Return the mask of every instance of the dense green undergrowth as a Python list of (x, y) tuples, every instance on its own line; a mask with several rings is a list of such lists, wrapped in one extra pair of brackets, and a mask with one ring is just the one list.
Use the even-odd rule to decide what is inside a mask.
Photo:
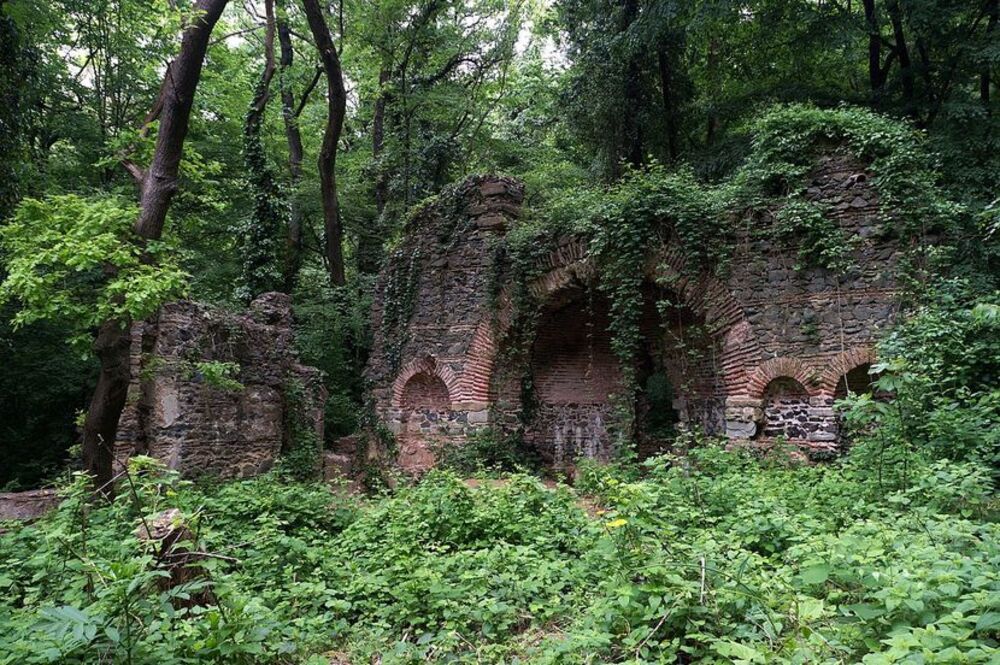
[[(991, 663), (1000, 657), (1000, 532), (989, 477), (979, 464), (912, 461), (907, 481), (848, 459), (814, 467), (790, 467), (781, 456), (763, 460), (704, 444), (685, 457), (655, 457), (641, 467), (587, 467), (575, 488), (546, 486), (527, 474), (470, 483), (449, 472), (435, 472), (380, 499), (344, 498), (320, 484), (297, 484), (275, 475), (208, 487), (182, 482), (142, 459), (112, 506), (88, 508), (81, 480), (69, 485), (61, 508), (31, 526), (10, 526), (0, 539), (0, 663), (311, 663), (423, 662)], [(142, 520), (167, 507), (178, 507), (209, 557), (203, 560), (208, 579), (160, 592), (155, 554), (134, 535)], [(209, 584), (216, 601), (187, 608), (183, 598), (203, 592)]]

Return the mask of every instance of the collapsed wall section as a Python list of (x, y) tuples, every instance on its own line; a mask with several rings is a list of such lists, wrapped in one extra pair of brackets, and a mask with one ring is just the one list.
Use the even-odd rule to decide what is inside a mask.
[(271, 468), (281, 451), (294, 444), (322, 446), (323, 434), (323, 410), (326, 397), (319, 370), (299, 364), (293, 342), (291, 300), (286, 294), (268, 293), (257, 298), (244, 313), (231, 313), (187, 300), (166, 305), (152, 319), (135, 324), (132, 331), (131, 382), (116, 444), (116, 459), (120, 462), (134, 454), (147, 454), (188, 476), (209, 475), (227, 478), (252, 476)]

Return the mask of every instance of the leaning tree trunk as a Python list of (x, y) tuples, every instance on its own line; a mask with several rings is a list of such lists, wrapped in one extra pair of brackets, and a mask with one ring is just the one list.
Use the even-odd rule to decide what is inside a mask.
[(303, 5), (312, 36), (320, 54), (327, 81), (328, 93), (328, 113), (323, 142), (318, 161), (324, 218), (325, 255), (331, 283), (337, 287), (346, 283), (342, 246), (343, 232), (336, 186), (336, 165), (337, 151), (346, 111), (346, 95), (339, 57), (318, 0), (303, 0)]
[(301, 182), (304, 150), (295, 107), (294, 94), (288, 78), (288, 73), (292, 67), (294, 54), (287, 16), (280, 2), (277, 6), (277, 30), (280, 49), (279, 79), (282, 107), (282, 113), (288, 150), (288, 166), (291, 186), (293, 191), (290, 202), (290, 214), (286, 240), (286, 250), (283, 268), (283, 287), (285, 292), (291, 293), (294, 288), (302, 262), (303, 244), (303, 218), (301, 207), (296, 200), (297, 189)]
[[(134, 228), (140, 243), (160, 238), (170, 202), (177, 188), (178, 173), (194, 95), (199, 79), (210, 35), (228, 0), (198, 0), (195, 5), (196, 17), (184, 30), (179, 54), (168, 66), (156, 105), (159, 109), (159, 127), (152, 160), (145, 172), (129, 162), (126, 167), (138, 180), (140, 191), (140, 210)], [(84, 423), (83, 452), (85, 467), (93, 476), (96, 487), (107, 491), (112, 477), (114, 443), (129, 384), (130, 320), (111, 320), (102, 325), (94, 347), (100, 363), (98, 382)]]

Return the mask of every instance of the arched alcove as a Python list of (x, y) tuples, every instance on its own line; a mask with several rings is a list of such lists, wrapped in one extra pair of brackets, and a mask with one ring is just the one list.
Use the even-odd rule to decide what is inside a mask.
[(865, 363), (854, 368), (841, 375), (836, 387), (834, 394), (835, 399), (840, 400), (848, 396), (848, 394), (863, 394), (872, 392), (872, 384), (876, 378), (871, 375), (871, 364)]
[[(607, 460), (612, 455), (612, 433), (617, 423), (613, 402), (622, 389), (623, 372), (612, 345), (610, 302), (592, 281), (564, 287), (550, 297), (539, 314), (527, 360), (528, 389), (515, 399), (515, 387), (509, 384), (503, 394), (520, 403), (525, 423), (525, 438), (551, 465), (567, 466), (580, 456)], [(712, 334), (704, 319), (667, 289), (647, 283), (639, 323), (639, 345), (636, 369), (636, 432), (640, 455), (654, 454), (670, 446), (678, 428), (695, 429), (712, 434), (724, 431), (725, 390), (719, 360), (721, 336)]]
[(427, 372), (418, 372), (408, 379), (403, 388), (400, 400), (402, 408), (407, 410), (420, 409), (445, 410), (449, 408), (449, 395), (447, 386), (441, 378)]
[(446, 440), (451, 432), (453, 417), (448, 386), (442, 378), (431, 371), (433, 366), (429, 362), (425, 368), (416, 371), (403, 383), (399, 392), (399, 414), (402, 426), (399, 436), (399, 465), (408, 472), (422, 472), (435, 464), (434, 446)]
[(561, 291), (547, 302), (539, 316), (529, 358), (530, 393), (521, 397), (532, 404), (522, 404), (529, 416), (526, 431), (526, 440), (535, 446), (546, 460), (556, 466), (565, 466), (580, 456), (606, 459), (610, 454), (610, 435), (608, 429), (610, 414), (610, 396), (621, 387), (621, 371), (611, 346), (609, 303), (598, 290), (576, 286)]
[[(646, 265), (646, 309), (659, 298), (649, 298), (649, 293), (670, 294), (671, 305), (651, 319), (644, 314), (643, 321), (654, 320), (653, 326), (643, 328), (645, 350), (661, 361), (665, 321), (688, 333), (674, 336), (679, 342), (672, 347), (677, 351), (673, 360), (662, 362), (663, 369), (681, 397), (680, 418), (686, 412), (700, 428), (709, 433), (725, 432), (724, 413), (726, 396), (743, 390), (748, 380), (749, 362), (759, 354), (756, 338), (741, 306), (727, 286), (709, 271), (692, 271), (688, 265), (685, 251), (678, 242), (672, 240), (652, 253)], [(511, 375), (519, 373), (521, 366), (513, 369), (505, 336), (519, 315), (513, 311), (511, 294), (505, 289), (495, 298), (500, 308), (478, 324), (467, 353), (461, 391), (472, 401), (498, 403), (506, 414), (517, 410), (519, 388)], [(540, 262), (543, 274), (527, 286), (530, 294), (551, 312), (556, 302), (564, 304), (569, 294), (580, 303), (599, 278), (596, 263), (589, 255), (586, 238), (570, 238)], [(691, 373), (700, 373), (695, 400), (686, 399), (696, 394), (683, 388), (691, 385)], [(640, 386), (645, 377), (640, 366)], [(691, 362), (691, 355), (699, 355), (697, 362)], [(652, 372), (659, 371), (654, 361)]]
[(761, 434), (765, 437), (782, 437), (789, 440), (799, 440), (806, 439), (810, 430), (810, 406), (809, 395), (805, 387), (797, 379), (782, 376), (771, 380), (764, 391), (764, 420)]
[(679, 426), (709, 434), (720, 433), (724, 427), (725, 391), (720, 361), (722, 337), (712, 333), (704, 317), (681, 300), (677, 294), (668, 289), (647, 284), (642, 329), (643, 337), (652, 359), (651, 379), (660, 373), (668, 380), (672, 393), (670, 404), (662, 403), (660, 418), (670, 418), (667, 408), (672, 411)]

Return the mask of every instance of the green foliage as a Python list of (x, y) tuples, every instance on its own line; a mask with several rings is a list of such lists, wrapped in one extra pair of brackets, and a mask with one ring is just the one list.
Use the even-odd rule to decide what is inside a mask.
[(965, 281), (952, 281), (940, 284), (928, 293), (923, 305), (893, 330), (879, 346), (880, 361), (872, 370), (880, 374), (874, 388), (884, 397), (860, 396), (849, 401), (848, 422), (880, 457), (874, 461), (882, 469), (886, 455), (902, 462), (915, 454), (984, 463), (996, 477), (1000, 476), (1000, 318), (997, 314), (998, 293), (976, 295)]
[(817, 266), (839, 273), (845, 273), (853, 266), (851, 253), (861, 239), (856, 236), (848, 237), (828, 215), (828, 211), (818, 204), (800, 199), (791, 199), (776, 212), (773, 233), (775, 237), (797, 248), (798, 261), (795, 265), (796, 270)]
[[(61, 508), (32, 525), (17, 525), (0, 535), (0, 619), (6, 646), (0, 662), (308, 663), (311, 654), (337, 651), (354, 661), (411, 662), (661, 662), (665, 661), (811, 663), (864, 662), (992, 662), (998, 653), (1000, 578), (996, 502), (990, 482), (974, 465), (943, 461), (916, 463), (910, 488), (878, 488), (862, 459), (811, 467), (759, 461), (745, 454), (702, 444), (685, 457), (652, 458), (641, 468), (588, 466), (580, 482), (593, 494), (585, 497), (563, 486), (551, 489), (524, 474), (473, 484), (441, 470), (372, 503), (337, 496), (321, 485), (297, 483), (276, 475), (218, 485), (192, 486), (140, 457), (113, 505), (89, 506), (83, 478), (67, 487)], [(207, 578), (161, 592), (155, 552), (134, 535), (144, 518), (166, 508), (178, 508), (210, 557), (202, 560)], [(208, 605), (175, 605), (207, 585), (217, 600)]]
[(434, 448), (436, 466), (459, 474), (511, 472), (528, 470), (538, 465), (537, 455), (523, 444), (523, 440), (515, 434), (505, 434), (492, 429), (479, 429), (460, 444), (445, 443)]
[(905, 123), (858, 108), (821, 109), (803, 105), (776, 107), (762, 115), (751, 127), (753, 150), (746, 166), (737, 177), (748, 180), (753, 185), (751, 191), (799, 196), (805, 189), (805, 177), (819, 150), (838, 146), (866, 165), (874, 175), (873, 184), (879, 195), (879, 204), (886, 230), (906, 240), (923, 233), (965, 230), (968, 222), (965, 208), (945, 198), (937, 183), (938, 174), (922, 136)]
[(419, 247), (415, 247), (407, 254), (401, 249), (395, 251), (390, 258), (390, 267), (382, 297), (384, 308), (380, 324), (382, 337), (385, 341), (386, 349), (385, 353), (391, 372), (399, 369), (402, 351), (407, 341), (406, 327), (414, 311), (420, 272), (422, 255)]
[(279, 467), (279, 473), (299, 481), (315, 480), (320, 470), (320, 455), (322, 444), (315, 430), (315, 423), (309, 421), (306, 387), (298, 380), (292, 380), (285, 385), (284, 393), (285, 397), (286, 418), (285, 427), (288, 434), (288, 444), (283, 452)]
[(303, 271), (294, 295), (296, 344), (304, 363), (322, 370), (328, 398), (325, 408), (325, 433), (328, 439), (350, 434), (358, 429), (363, 408), (363, 380), (362, 373), (371, 342), (371, 325), (369, 319), (371, 308), (372, 278), (360, 279), (343, 288), (331, 289), (326, 271), (309, 268)]
[(67, 346), (65, 332), (58, 322), (39, 322), (23, 326), (15, 331), (8, 323), (15, 312), (14, 306), (0, 307), (0, 367), (5, 368), (0, 376), (0, 457), (4, 462), (0, 467), (0, 491), (36, 488), (56, 475), (67, 459), (69, 448), (79, 439), (74, 421), (77, 412), (85, 407), (96, 379), (96, 360), (80, 354)]
[(16, 22), (0, 6), (0, 42), (6, 45), (0, 58), (0, 220), (6, 219), (19, 199), (21, 174), (25, 169), (23, 163), (26, 151), (25, 132), (29, 115), (24, 93), (25, 84), (32, 81), (34, 67), (30, 63), (33, 53), (24, 45)]
[[(87, 198), (75, 195), (59, 195), (42, 200), (26, 199), (21, 203), (12, 221), (0, 230), (0, 244), (7, 257), (7, 275), (0, 287), (0, 302), (18, 301), (20, 308), (13, 320), (16, 327), (41, 320), (60, 320), (75, 333), (74, 342), (85, 345), (92, 331), (106, 321), (125, 321), (142, 319), (154, 312), (161, 304), (184, 293), (187, 276), (171, 259), (169, 248), (162, 242), (150, 242), (142, 249), (132, 234), (132, 226), (137, 214), (135, 207), (115, 197), (100, 196)], [(143, 250), (155, 259), (154, 263), (142, 259)]]
[(240, 367), (238, 363), (221, 361), (200, 361), (192, 364), (189, 370), (190, 377), (196, 376), (208, 385), (225, 391), (236, 392), (243, 390), (245, 386), (235, 378), (240, 373)]
[(263, 109), (256, 109), (255, 105), (265, 103), (269, 93), (266, 79), (262, 77), (255, 90), (252, 102), (244, 123), (244, 160), (247, 172), (247, 187), (252, 194), (254, 203), (251, 214), (242, 224), (235, 226), (234, 231), (239, 239), (239, 246), (242, 263), (240, 283), (236, 290), (236, 298), (247, 303), (261, 293), (280, 290), (282, 285), (281, 259), (284, 255), (284, 239), (290, 220), (290, 207), (270, 165), (261, 136), (264, 117)]
[[(155, 512), (180, 504), (185, 521), (203, 535), (198, 544), (211, 543), (223, 531), (235, 539), (238, 532), (270, 533), (279, 549), (290, 547), (291, 539), (281, 537), (279, 525), (292, 530), (306, 526), (332, 529), (350, 519), (352, 513), (331, 508), (332, 497), (326, 490), (261, 479), (248, 484), (218, 488), (210, 505), (203, 504), (205, 495), (159, 469), (150, 459), (134, 458), (128, 482), (111, 506), (91, 506), (88, 479), (80, 475), (65, 490), (62, 506), (36, 527), (17, 528), (0, 536), (0, 585), (5, 589), (0, 621), (4, 626), (4, 649), (0, 651), (0, 663), (91, 663), (101, 661), (129, 663), (234, 663), (295, 662), (300, 629), (279, 621), (263, 598), (237, 588), (219, 566), (225, 558), (203, 559), (206, 577), (163, 591), (158, 584), (168, 575), (158, 566), (156, 548), (136, 537), (137, 529)], [(188, 606), (191, 597), (209, 586), (219, 602), (210, 606)], [(264, 568), (262, 559), (253, 562)]]

